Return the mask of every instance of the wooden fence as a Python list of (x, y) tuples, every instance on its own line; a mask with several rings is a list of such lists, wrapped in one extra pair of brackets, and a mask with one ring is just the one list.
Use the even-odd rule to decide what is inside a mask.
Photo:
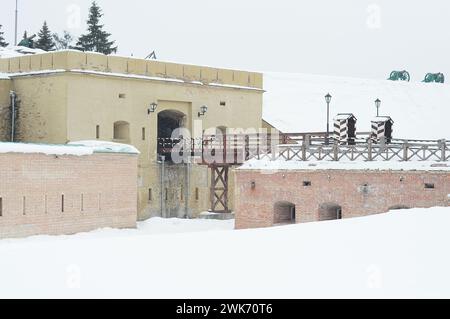
[(331, 137), (327, 137), (325, 133), (296, 133), (292, 134), (259, 134), (212, 136), (205, 136), (200, 139), (159, 139), (158, 144), (159, 154), (169, 156), (172, 151), (187, 152), (199, 162), (206, 164), (224, 164), (237, 165), (251, 159), (258, 159), (312, 161), (429, 161), (446, 162), (450, 161), (450, 143), (445, 140), (419, 140), (395, 139), (387, 140), (383, 138), (376, 140), (371, 137), (369, 133), (360, 133), (350, 144), (340, 142)]

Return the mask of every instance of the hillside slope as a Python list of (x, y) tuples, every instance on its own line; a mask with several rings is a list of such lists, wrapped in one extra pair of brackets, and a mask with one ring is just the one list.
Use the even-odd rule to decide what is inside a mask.
[(399, 138), (430, 139), (450, 138), (450, 85), (444, 84), (429, 84), (418, 82), (394, 82), (386, 80), (374, 80), (312, 75), (280, 73), (264, 73), (265, 92), (263, 118), (268, 122), (284, 132), (324, 132), (326, 128), (326, 105), (324, 97), (328, 92), (333, 96), (330, 108), (331, 119), (338, 113), (353, 113), (358, 118), (357, 129), (361, 132), (370, 132), (370, 121), (377, 114), (374, 101), (378, 98), (382, 100), (380, 115), (387, 115), (392, 117), (395, 122), (394, 127), (394, 137)]

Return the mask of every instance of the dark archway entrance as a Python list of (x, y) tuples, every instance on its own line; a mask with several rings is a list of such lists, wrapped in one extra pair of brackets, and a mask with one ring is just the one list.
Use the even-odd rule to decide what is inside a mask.
[(183, 136), (176, 136), (174, 131), (185, 126), (186, 115), (180, 111), (172, 110), (166, 110), (158, 113), (158, 155), (166, 156), (166, 160), (171, 160), (171, 153), (174, 146), (179, 143)]
[(279, 201), (281, 202), (277, 202), (274, 206), (274, 223), (275, 225), (284, 224), (295, 224), (296, 222), (296, 214), (295, 205), (292, 203), (284, 201)]
[(324, 203), (319, 206), (319, 221), (323, 221), (332, 220), (342, 219), (342, 207), (336, 204), (332, 203)]

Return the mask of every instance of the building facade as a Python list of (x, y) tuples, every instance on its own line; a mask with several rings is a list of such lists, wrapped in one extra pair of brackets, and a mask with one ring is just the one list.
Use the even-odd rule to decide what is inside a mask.
[[(205, 130), (230, 128), (257, 129), (261, 127), (263, 86), (262, 74), (257, 73), (178, 64), (73, 51), (63, 51), (4, 59), (0, 59), (0, 73), (7, 74), (0, 79), (0, 140), (10, 141), (14, 129), (14, 140), (22, 142), (51, 143), (65, 143), (73, 141), (94, 139), (132, 144), (141, 152), (139, 157), (138, 192), (139, 220), (153, 216), (176, 217), (194, 217), (210, 208), (210, 172), (206, 166), (194, 164), (188, 165), (174, 165), (168, 161), (163, 166), (158, 155), (158, 141), (162, 138), (169, 138), (175, 128), (186, 128), (193, 138), (201, 138)], [(199, 114), (202, 106), (207, 106), (209, 110), (203, 115)], [(151, 104), (157, 105), (155, 112), (151, 112)], [(233, 210), (233, 195), (228, 200)], [(9, 92), (15, 92), (14, 104)], [(229, 176), (232, 182), (234, 174), (233, 170)]]
[(450, 206), (450, 172), (449, 167), (443, 164), (442, 168), (436, 167), (429, 170), (372, 170), (354, 169), (350, 170), (328, 169), (292, 170), (270, 170), (238, 169), (236, 175), (236, 211), (236, 229), (267, 227), (278, 225), (319, 221), (358, 217), (387, 212), (391, 210), (413, 208), (427, 208), (437, 206)]
[(8, 143), (0, 143), (0, 238), (15, 238), (36, 235), (60, 235), (91, 231), (100, 228), (135, 228), (137, 216), (137, 166), (138, 156), (137, 152), (109, 151), (99, 149), (95, 151), (88, 147), (76, 146), (38, 145)]

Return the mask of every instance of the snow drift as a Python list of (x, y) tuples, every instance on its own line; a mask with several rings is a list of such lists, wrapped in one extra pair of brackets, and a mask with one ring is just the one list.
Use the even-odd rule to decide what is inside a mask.
[(283, 298), (320, 297), (324, 298), (407, 297), (450, 297), (450, 256), (447, 252), (450, 241), (450, 207), (399, 211), (368, 217), (288, 226), (276, 228), (234, 231), (232, 221), (190, 220), (171, 220), (153, 219), (139, 224), (138, 230), (105, 230), (72, 236), (50, 237), (37, 237), (20, 240), (0, 240), (0, 298), (25, 297), (50, 297), (63, 298), (72, 297), (177, 298)]

